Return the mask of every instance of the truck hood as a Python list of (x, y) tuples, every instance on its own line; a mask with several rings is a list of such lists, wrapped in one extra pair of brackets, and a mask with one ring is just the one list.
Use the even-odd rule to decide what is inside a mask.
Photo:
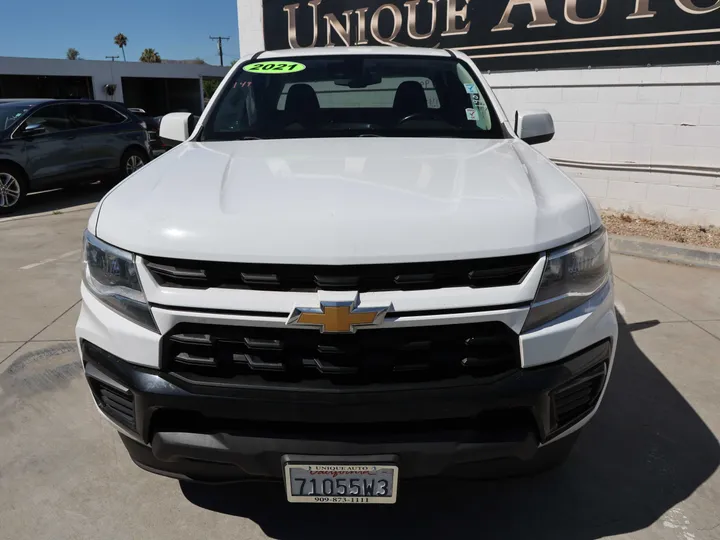
[(262, 140), (183, 144), (155, 160), (119, 185), (102, 200), (95, 231), (98, 237), (111, 244), (141, 255), (215, 261), (314, 264), (341, 264), (428, 261), (491, 257), (543, 251), (575, 240), (591, 232), (592, 211), (583, 192), (543, 156), (519, 140), (497, 140), (363, 137), (359, 138)]

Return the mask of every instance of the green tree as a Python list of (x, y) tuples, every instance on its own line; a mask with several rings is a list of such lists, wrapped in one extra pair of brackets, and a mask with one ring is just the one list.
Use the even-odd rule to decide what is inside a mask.
[(114, 38), (114, 43), (121, 49), (123, 56), (124, 61), (126, 61), (125, 52), (125, 48), (127, 45), (128, 40), (126, 36), (122, 33), (118, 33)]
[(218, 87), (222, 79), (203, 79), (203, 87), (204, 97), (206, 101), (210, 99), (214, 94)]
[(239, 60), (235, 59), (237, 60), (232, 60), (230, 64), (230, 67), (233, 67)]
[(162, 61), (160, 56), (154, 49), (150, 48), (146, 48), (143, 52), (140, 57), (140, 61), (147, 63), (159, 63)]
[(76, 49), (71, 47), (67, 50), (66, 55), (67, 59), (70, 60), (77, 60), (79, 56), (79, 51)]

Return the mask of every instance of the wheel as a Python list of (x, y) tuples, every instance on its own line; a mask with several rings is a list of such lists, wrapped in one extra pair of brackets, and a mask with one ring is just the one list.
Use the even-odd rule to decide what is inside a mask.
[(121, 161), (120, 174), (120, 178), (123, 179), (129, 176), (141, 168), (149, 161), (145, 153), (138, 149), (130, 149), (124, 153)]
[(16, 167), (0, 165), (0, 215), (12, 213), (21, 206), (27, 193), (27, 182), (24, 173)]

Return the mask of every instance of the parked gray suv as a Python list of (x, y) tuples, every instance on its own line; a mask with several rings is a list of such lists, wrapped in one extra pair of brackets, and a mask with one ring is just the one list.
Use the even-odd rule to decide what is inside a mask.
[(17, 209), (29, 192), (78, 185), (106, 179), (122, 179), (147, 163), (151, 155), (147, 126), (124, 106), (116, 103), (86, 100), (0, 100), (0, 214), (8, 214)]

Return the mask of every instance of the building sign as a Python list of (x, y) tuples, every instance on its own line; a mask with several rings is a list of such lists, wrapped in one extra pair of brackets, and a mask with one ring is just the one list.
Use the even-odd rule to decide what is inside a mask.
[(720, 0), (264, 0), (263, 10), (265, 45), (268, 50), (274, 49), (366, 44), (375, 45), (439, 47), (461, 50), (473, 58), (482, 69), (501, 70), (517, 70), (572, 67), (709, 63), (720, 61)]

